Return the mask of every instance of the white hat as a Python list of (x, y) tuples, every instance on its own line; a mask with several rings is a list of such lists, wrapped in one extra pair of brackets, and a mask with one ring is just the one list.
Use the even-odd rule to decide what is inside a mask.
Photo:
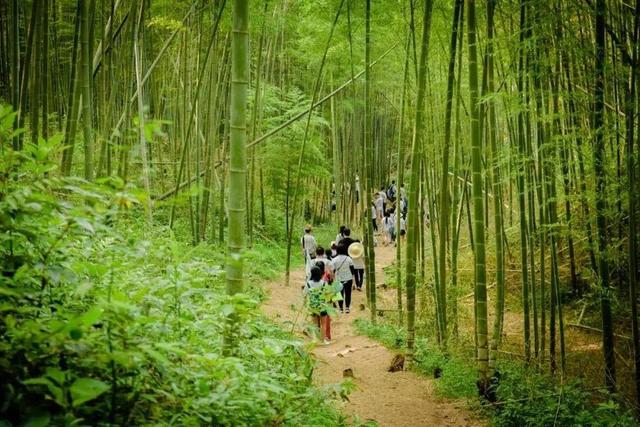
[(364, 247), (362, 243), (358, 242), (355, 242), (350, 244), (348, 248), (348, 253), (351, 258), (360, 258), (363, 256), (364, 252)]

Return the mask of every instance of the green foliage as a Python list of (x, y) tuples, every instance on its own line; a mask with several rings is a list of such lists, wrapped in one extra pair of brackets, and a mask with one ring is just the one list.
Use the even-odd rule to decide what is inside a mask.
[(509, 366), (502, 369), (500, 383), (497, 390), (498, 399), (493, 416), (493, 421), (496, 426), (511, 426), (515, 425), (538, 426), (556, 425), (561, 426), (633, 426), (637, 425), (631, 416), (627, 414), (607, 395), (603, 394), (599, 399), (604, 398), (602, 403), (593, 404), (591, 394), (578, 382), (572, 382), (563, 386), (556, 384), (553, 380), (519, 366)]
[[(440, 377), (435, 383), (435, 390), (440, 396), (451, 398), (472, 398), (477, 392), (475, 386), (476, 372), (474, 367), (459, 357), (447, 356), (442, 353), (437, 345), (422, 339), (416, 342), (413, 367), (418, 371), (428, 376), (433, 376), (435, 370), (440, 371)], [(381, 342), (388, 347), (398, 349), (404, 348), (406, 344), (406, 334), (405, 330), (387, 322), (379, 322), (375, 325), (366, 320), (358, 319), (355, 323), (357, 331)]]
[[(515, 364), (506, 364), (500, 367), (499, 384), (497, 391), (497, 403), (483, 408), (486, 415), (490, 417), (492, 425), (501, 427), (514, 426), (609, 426), (624, 427), (637, 425), (632, 417), (628, 414), (607, 394), (595, 396), (600, 403), (594, 403), (594, 397), (579, 381), (559, 386), (552, 378)], [(443, 354), (437, 344), (424, 339), (416, 341), (416, 346), (412, 368), (431, 378), (438, 370), (438, 377), (434, 382), (434, 388), (439, 396), (456, 399), (475, 400), (478, 394), (476, 386), (477, 371), (470, 354)], [(355, 321), (356, 331), (381, 342), (388, 347), (401, 350), (406, 345), (406, 332), (387, 322), (380, 322), (374, 325), (369, 320), (359, 319)]]
[(362, 319), (357, 319), (354, 324), (359, 334), (365, 335), (381, 342), (386, 346), (391, 348), (398, 349), (403, 348), (406, 344), (406, 334), (404, 329), (396, 327), (386, 322), (381, 322), (374, 324), (368, 320)]
[(440, 376), (435, 383), (436, 392), (441, 396), (449, 398), (463, 398), (468, 399), (477, 395), (477, 390), (475, 384), (477, 376), (477, 372), (474, 366), (468, 362), (473, 360), (470, 356), (464, 357), (457, 355), (450, 354), (446, 355), (441, 352), (438, 345), (423, 339), (417, 341), (414, 358), (417, 369), (426, 375), (433, 376), (436, 370), (440, 371)]
[[(260, 315), (258, 287), (251, 288), (248, 293), (229, 297), (224, 294), (223, 250), (219, 246), (203, 245), (193, 248), (177, 241), (167, 229), (144, 227), (137, 223), (140, 196), (116, 179), (90, 184), (77, 178), (54, 178), (55, 164), (51, 161), (61, 148), (58, 139), (25, 146), (22, 152), (10, 152), (0, 159), (0, 255), (3, 261), (0, 282), (0, 377), (4, 380), (0, 386), (0, 424), (17, 425), (109, 424), (124, 425), (158, 424), (197, 425), (344, 425), (344, 420), (332, 406), (332, 399), (345, 396), (349, 387), (319, 390), (310, 383), (314, 364), (302, 342), (285, 333)], [(263, 243), (247, 253), (248, 281), (254, 284), (277, 273), (272, 261), (281, 254)], [(236, 319), (235, 327), (229, 328), (229, 317)]]

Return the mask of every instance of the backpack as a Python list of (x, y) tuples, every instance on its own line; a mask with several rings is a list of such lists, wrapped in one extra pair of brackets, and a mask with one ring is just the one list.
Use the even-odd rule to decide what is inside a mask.
[(390, 185), (387, 191), (387, 195), (390, 199), (394, 199), (395, 197), (395, 185), (391, 184), (393, 185)]
[(323, 295), (324, 285), (318, 288), (311, 288), (308, 280), (305, 285), (309, 290), (309, 308), (314, 314), (318, 314), (322, 310), (323, 306)]

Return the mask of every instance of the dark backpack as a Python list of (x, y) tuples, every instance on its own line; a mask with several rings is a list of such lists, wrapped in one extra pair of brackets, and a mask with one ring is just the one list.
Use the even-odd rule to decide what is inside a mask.
[(387, 196), (391, 199), (395, 199), (396, 192), (395, 185), (391, 184), (387, 190)]

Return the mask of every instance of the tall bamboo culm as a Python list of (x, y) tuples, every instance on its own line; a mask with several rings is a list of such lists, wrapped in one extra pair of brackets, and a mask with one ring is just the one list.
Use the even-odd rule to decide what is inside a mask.
[(411, 174), (410, 178), (407, 227), (406, 272), (405, 276), (407, 299), (407, 344), (409, 358), (413, 355), (415, 339), (415, 321), (417, 257), (418, 252), (417, 248), (420, 226), (423, 222), (422, 217), (420, 195), (420, 174), (423, 157), (422, 143), (424, 124), (424, 114), (426, 87), (427, 64), (433, 1), (427, 0), (424, 7), (422, 35), (420, 59), (418, 65), (418, 73), (416, 107), (411, 163)]
[(249, 65), (248, 0), (233, 0), (232, 47), (231, 51), (232, 65), (230, 103), (231, 108), (230, 117), (229, 177), (229, 198), (228, 202), (229, 230), (226, 261), (227, 291), (230, 295), (241, 292), (243, 287), (243, 251), (245, 236), (245, 210), (246, 150), (247, 134), (246, 123), (247, 93), (250, 69)]
[(595, 55), (596, 59), (593, 114), (594, 146), (593, 152), (594, 170), (596, 189), (596, 213), (598, 244), (598, 269), (601, 292), (602, 335), (605, 366), (605, 383), (610, 392), (616, 392), (616, 379), (613, 324), (610, 294), (612, 292), (609, 281), (609, 267), (606, 252), (608, 244), (608, 235), (605, 211), (607, 207), (604, 157), (605, 139), (604, 119), (605, 73), (605, 44), (606, 10), (605, 0), (597, 0), (595, 8)]
[(476, 38), (476, 11), (475, 0), (467, 0), (467, 20), (469, 68), (470, 106), (471, 111), (472, 183), (474, 244), (475, 274), (475, 317), (477, 341), (477, 351), (479, 375), (479, 389), (482, 394), (487, 394), (489, 385), (488, 346), (488, 326), (486, 274), (485, 221), (483, 201), (483, 165), (482, 146), (479, 117), (478, 88), (478, 68)]

